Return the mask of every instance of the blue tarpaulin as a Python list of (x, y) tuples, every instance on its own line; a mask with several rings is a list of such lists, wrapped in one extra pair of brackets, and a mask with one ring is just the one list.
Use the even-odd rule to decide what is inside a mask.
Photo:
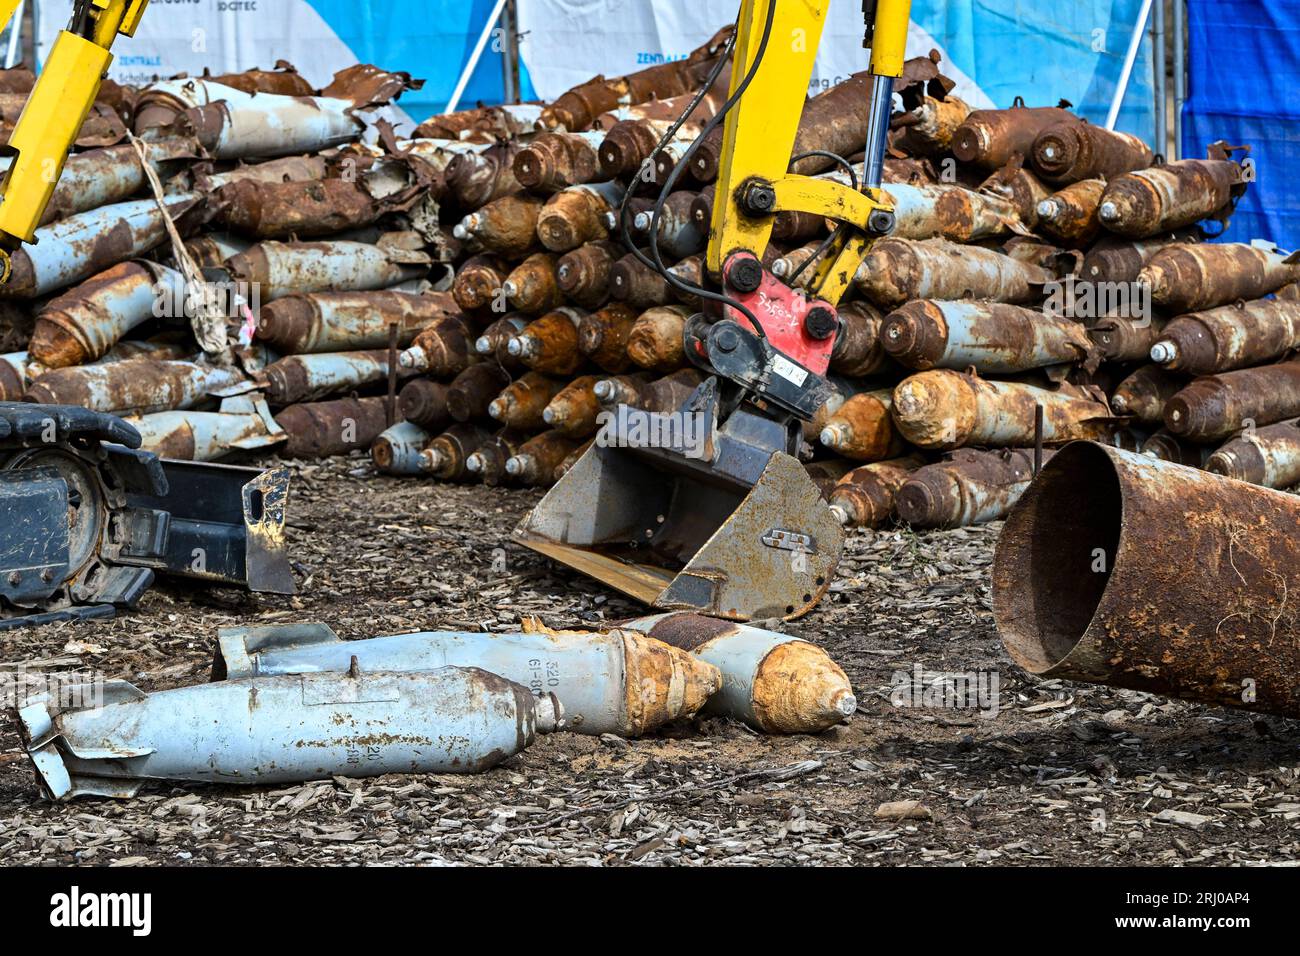
[(1189, 30), (1189, 97), (1184, 110), (1183, 153), (1186, 158), (1203, 158), (1207, 145), (1218, 140), (1251, 146), (1256, 179), (1241, 202), (1224, 238), (1236, 241), (1267, 239), (1286, 249), (1300, 248), (1300, 192), (1290, 178), (1300, 167), (1300, 0), (1188, 0)]

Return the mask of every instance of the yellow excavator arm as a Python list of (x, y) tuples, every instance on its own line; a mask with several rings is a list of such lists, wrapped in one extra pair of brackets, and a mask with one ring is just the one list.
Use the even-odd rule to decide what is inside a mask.
[[(14, 158), (0, 188), (0, 283), (9, 280), (11, 252), (34, 240), (36, 229), (44, 215), (63, 170), (69, 152), (97, 96), (104, 77), (113, 59), (110, 50), (118, 35), (133, 36), (149, 0), (76, 0), (69, 28), (59, 34), (3, 153)], [(17, 6), (17, 0), (0, 0), (0, 17), (8, 24)]]
[[(836, 305), (846, 291), (873, 238), (892, 228), (892, 203), (879, 191), (895, 80), (902, 76), (912, 0), (876, 0), (873, 18), (867, 5), (872, 84), (864, 181), (859, 191), (833, 181), (788, 173), (806, 93), (810, 83), (830, 0), (744, 0), (739, 16), (732, 79), (733, 94), (762, 57), (746, 92), (727, 116), (707, 266), (716, 276), (728, 258), (742, 249), (761, 256), (768, 245), (775, 215), (783, 210), (814, 213), (844, 224), (807, 286), (809, 293)], [(765, 28), (770, 14), (773, 22), (770, 31)]]

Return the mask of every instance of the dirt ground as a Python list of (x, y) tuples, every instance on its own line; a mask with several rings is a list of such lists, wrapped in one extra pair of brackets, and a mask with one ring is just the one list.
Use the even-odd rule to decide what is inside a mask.
[[(1300, 764), (1294, 724), (1119, 691), (1026, 678), (1004, 654), (990, 614), (988, 570), (999, 526), (944, 533), (856, 533), (830, 594), (818, 611), (788, 629), (825, 647), (853, 679), (860, 711), (847, 725), (815, 737), (767, 738), (726, 720), (704, 720), (640, 741), (552, 734), (483, 776), (402, 776), (262, 789), (153, 785), (129, 802), (92, 799), (54, 806), (41, 801), (9, 716), (0, 730), (0, 859), (7, 864), (725, 864), (1277, 864), (1300, 859)], [(510, 543), (509, 532), (537, 494), (379, 478), (365, 459), (295, 466), (289, 538), (300, 590), (296, 598), (271, 598), (171, 584), (155, 587), (138, 612), (108, 621), (0, 633), (0, 666), (101, 671), (153, 691), (207, 680), (218, 627), (323, 620), (347, 638), (425, 629), (511, 630), (528, 614), (554, 626), (595, 625), (642, 610)], [(926, 671), (985, 672), (998, 678), (998, 712), (893, 706), (893, 674)], [(881, 805), (917, 800), (916, 819), (878, 817)]]

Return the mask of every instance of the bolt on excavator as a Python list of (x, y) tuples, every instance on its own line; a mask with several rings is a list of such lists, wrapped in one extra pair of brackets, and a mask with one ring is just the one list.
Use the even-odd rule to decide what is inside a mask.
[[(832, 395), (826, 375), (840, 324), (837, 308), (872, 244), (895, 228), (892, 204), (881, 188), (895, 81), (903, 74), (911, 0), (864, 0), (865, 47), (871, 50), (868, 132), (862, 173), (844, 156), (821, 154), (845, 171), (850, 184), (789, 173), (790, 165), (810, 154), (791, 156), (830, 0), (743, 0), (730, 53), (702, 89), (701, 98), (731, 59), (731, 95), (670, 174), (654, 207), (648, 254), (634, 247), (627, 228), (628, 199), (649, 173), (633, 180), (619, 217), (624, 244), (678, 290), (704, 299), (706, 309), (685, 324), (685, 352), (707, 377), (679, 410), (668, 415), (624, 409), (608, 417), (596, 442), (515, 530), (519, 542), (655, 608), (698, 612), (731, 620), (797, 618), (815, 607), (829, 587), (842, 553), (844, 533), (798, 458), (802, 428)], [(658, 221), (678, 179), (710, 132), (724, 121), (723, 150), (706, 263), (713, 288), (692, 286), (668, 271), (657, 245)], [(782, 282), (762, 263), (777, 214), (787, 212), (813, 213), (838, 224), (809, 264)], [(694, 102), (658, 145), (667, 145), (695, 106)], [(703, 424), (703, 442), (695, 434), (686, 421)], [(653, 171), (658, 148), (646, 162)]]

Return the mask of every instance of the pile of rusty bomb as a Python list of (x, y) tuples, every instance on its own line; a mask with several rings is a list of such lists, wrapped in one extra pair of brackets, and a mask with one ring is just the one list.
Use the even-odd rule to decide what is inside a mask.
[[(408, 133), (375, 115), (419, 81), (363, 65), (315, 91), (291, 68), (160, 82), (139, 90), (109, 86), (64, 174), (39, 245), (21, 251), (0, 305), (8, 352), (0, 357), (0, 398), (81, 405), (130, 416), (150, 448), (170, 457), (214, 460), (269, 447), (290, 458), (311, 458), (367, 451), (383, 473), (496, 486), (549, 487), (574, 464), (620, 405), (675, 412), (703, 380), (683, 350), (683, 327), (703, 304), (639, 262), (622, 240), (646, 247), (652, 228), (671, 272), (691, 285), (709, 281), (704, 262), (722, 146), (720, 130), (701, 136), (727, 95), (727, 70), (704, 90), (729, 36), (725, 30), (685, 59), (614, 79), (595, 78), (547, 104), (486, 107), (433, 117)], [(973, 109), (954, 94), (936, 55), (908, 62), (892, 127), (885, 189), (895, 206), (896, 230), (872, 247), (843, 304), (830, 375), (836, 394), (805, 427), (804, 461), (842, 524), (953, 528), (1003, 518), (1054, 448), (1084, 437), (1279, 487), (1300, 482), (1300, 367), (1284, 361), (1300, 340), (1300, 267), (1272, 247), (1200, 242), (1206, 220), (1227, 221), (1253, 170), (1222, 143), (1202, 159), (1156, 164), (1151, 150), (1135, 137), (1093, 125), (1062, 106)], [(860, 163), (866, 139), (864, 73), (807, 100), (797, 138), (795, 172), (849, 181), (829, 152)], [(817, 216), (778, 214), (766, 263), (788, 281), (806, 275), (830, 226)], [(652, 201), (678, 163), (684, 165), (657, 218)], [(202, 271), (207, 293), (196, 298), (189, 264)], [(661, 147), (666, 131), (693, 102), (692, 114)], [(166, 218), (186, 237), (182, 251), (170, 242)]]

